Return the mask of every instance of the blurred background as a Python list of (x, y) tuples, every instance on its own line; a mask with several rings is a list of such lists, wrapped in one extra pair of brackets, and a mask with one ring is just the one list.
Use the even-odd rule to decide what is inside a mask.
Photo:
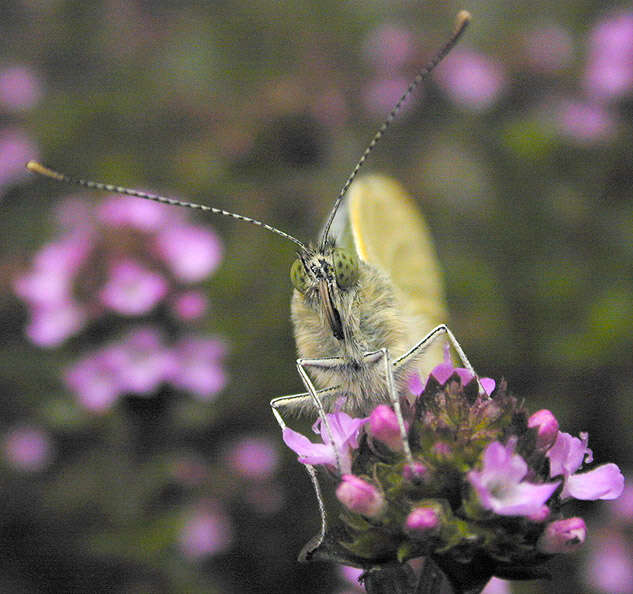
[[(506, 380), (532, 411), (549, 407), (569, 433), (587, 430), (597, 461), (633, 468), (633, 190), (633, 13), (629, 2), (562, 1), (544, 4), (478, 0), (464, 5), (453, 2), (299, 1), (247, 2), (7, 0), (0, 24), (0, 300), (1, 592), (229, 593), (358, 591), (339, 569), (325, 564), (300, 565), (295, 558), (319, 527), (315, 501), (306, 473), (283, 443), (267, 402), (274, 396), (301, 391), (289, 318), (291, 243), (248, 225), (64, 186), (26, 174), (24, 163), (33, 157), (65, 172), (213, 205), (261, 219), (307, 241), (315, 237), (336, 195), (372, 135), (417, 70), (447, 38), (457, 10), (468, 8), (475, 18), (462, 43), (413, 98), (369, 159), (365, 170), (392, 174), (409, 189), (430, 222), (446, 281), (451, 327), (481, 374)], [(633, 493), (619, 503), (585, 505), (569, 511), (588, 515), (590, 534), (585, 550), (552, 564), (554, 582), (512, 585), (512, 592), (633, 592)]]

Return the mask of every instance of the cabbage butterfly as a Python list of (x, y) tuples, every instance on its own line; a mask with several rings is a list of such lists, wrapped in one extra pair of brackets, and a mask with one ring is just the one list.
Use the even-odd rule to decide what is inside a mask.
[[(455, 31), (440, 51), (418, 74), (392, 110), (359, 160), (340, 192), (317, 242), (306, 244), (289, 234), (260, 221), (221, 209), (177, 200), (113, 185), (72, 178), (33, 161), (26, 164), (29, 171), (60, 181), (218, 214), (260, 226), (295, 243), (298, 257), (291, 266), (290, 276), (294, 288), (291, 309), (298, 354), (297, 369), (307, 392), (273, 399), (270, 405), (280, 426), (286, 428), (280, 410), (317, 410), (333, 445), (332, 433), (326, 413), (337, 410), (365, 415), (380, 402), (390, 401), (398, 418), (406, 458), (413, 463), (400, 406), (399, 393), (408, 376), (421, 366), (432, 366), (433, 357), (422, 358), (438, 335), (446, 334), (465, 366), (472, 369), (464, 353), (447, 326), (441, 323), (445, 316), (440, 278), (425, 224), (403, 189), (395, 182), (385, 177), (373, 176), (356, 180), (357, 173), (414, 88), (427, 77), (461, 37), (470, 19), (470, 14), (462, 10), (457, 16)], [(321, 539), (325, 529), (325, 516), (314, 469), (308, 467), (320, 504), (322, 520)]]

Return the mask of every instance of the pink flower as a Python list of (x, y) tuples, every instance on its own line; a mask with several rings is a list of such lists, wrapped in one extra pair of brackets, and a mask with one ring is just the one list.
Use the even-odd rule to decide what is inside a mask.
[[(414, 57), (415, 47), (414, 36), (410, 31), (400, 26), (389, 24), (382, 24), (369, 34), (364, 45), (364, 52), (366, 57), (376, 68), (386, 72), (392, 72), (404, 66), (408, 61)], [(406, 83), (400, 95), (406, 88)]]
[(167, 292), (168, 287), (164, 277), (157, 273), (147, 269), (131, 259), (125, 259), (116, 262), (110, 266), (108, 278), (100, 293), (101, 302), (110, 309), (120, 314), (130, 316), (138, 316), (149, 312), (161, 301)]
[(180, 533), (180, 546), (185, 556), (191, 559), (202, 559), (225, 551), (230, 547), (233, 537), (233, 531), (230, 523), (226, 515), (216, 503), (203, 505), (198, 509), (192, 511), (186, 519)]
[(7, 187), (25, 179), (28, 174), (24, 165), (30, 159), (37, 159), (39, 151), (37, 146), (26, 133), (19, 129), (5, 129), (0, 132), (0, 191)]
[(405, 521), (405, 529), (410, 533), (421, 536), (425, 535), (436, 530), (440, 524), (440, 519), (437, 512), (433, 507), (426, 506), (424, 507), (419, 507), (410, 512)]
[(475, 110), (484, 110), (492, 106), (498, 99), (506, 85), (506, 77), (503, 67), (499, 63), (484, 55), (473, 50), (459, 49), (453, 51), (437, 69), (436, 79), (438, 83), (454, 102), (463, 107)]
[(34, 107), (40, 99), (42, 94), (40, 79), (30, 68), (20, 65), (16, 65), (4, 69), (0, 73), (0, 103), (9, 110), (16, 111), (28, 110)]
[(35, 472), (44, 469), (49, 463), (53, 455), (53, 448), (48, 434), (41, 429), (36, 427), (25, 426), (12, 429), (5, 437), (4, 442), (4, 454), (7, 461), (13, 468), (27, 472)]
[(192, 321), (201, 318), (206, 312), (208, 305), (208, 301), (204, 294), (199, 291), (188, 291), (174, 297), (171, 304), (172, 311), (176, 317), (183, 321)]
[(173, 350), (174, 362), (169, 374), (169, 380), (171, 384), (180, 389), (188, 391), (200, 400), (208, 401), (214, 398), (224, 387), (227, 381), (226, 374), (222, 366), (222, 361), (226, 351), (224, 344), (219, 339), (196, 337), (185, 337), (176, 344)]
[(617, 127), (614, 117), (603, 105), (579, 100), (568, 100), (560, 103), (555, 114), (561, 134), (582, 145), (609, 140), (614, 136)]
[(373, 437), (383, 442), (393, 451), (402, 451), (403, 445), (402, 439), (398, 422), (395, 412), (387, 405), (378, 405), (372, 412), (369, 418), (369, 423)]
[(596, 99), (612, 99), (621, 97), (633, 91), (633, 11), (628, 10), (610, 16), (596, 24), (590, 38), (589, 54), (584, 83), (585, 88), (589, 95)]
[[(459, 378), (462, 386), (465, 386), (475, 378), (473, 372), (466, 368), (457, 368), (453, 365), (450, 353), (450, 347), (447, 343), (444, 350), (444, 361), (432, 369), (427, 380), (427, 384), (432, 376), (442, 387), (447, 382), (456, 374)], [(480, 383), (487, 395), (491, 395), (496, 386), (495, 380), (491, 378), (479, 378)], [(417, 387), (417, 383), (414, 375), (409, 381), (409, 387), (412, 388), (412, 393)]]
[(606, 594), (630, 594), (633, 590), (633, 550), (630, 544), (617, 532), (610, 532), (591, 539), (592, 548), (586, 566), (586, 581), (594, 588)]
[(131, 393), (139, 395), (150, 395), (156, 392), (159, 386), (169, 377), (173, 363), (171, 351), (164, 346), (160, 332), (153, 327), (142, 327), (128, 334), (121, 342), (113, 344), (101, 351), (104, 363), (116, 378), (120, 391), (124, 393)]
[[(363, 103), (366, 110), (370, 114), (383, 116), (390, 111), (398, 100), (408, 88), (409, 80), (403, 76), (389, 76), (382, 78), (376, 78), (368, 82), (363, 91)], [(410, 97), (402, 105), (401, 113), (405, 113), (414, 107), (416, 103)], [(419, 94), (420, 90), (415, 92)]]
[(581, 433), (580, 438), (576, 438), (567, 433), (559, 432), (556, 441), (546, 454), (550, 462), (550, 477), (563, 476), (564, 480), (564, 485), (561, 495), (563, 499), (571, 497), (582, 500), (615, 499), (622, 493), (624, 486), (624, 478), (617, 465), (611, 463), (602, 465), (588, 472), (575, 474), (581, 467), (583, 463), (591, 463), (593, 459), (592, 451), (587, 447), (588, 433)]
[(553, 483), (535, 484), (524, 481), (528, 471), (528, 465), (519, 454), (514, 454), (514, 443), (504, 447), (500, 442), (493, 442), (486, 447), (483, 456), (483, 466), (481, 471), (470, 471), (467, 476), (470, 483), (474, 489), (483, 508), (490, 510), (499, 515), (512, 516), (527, 516), (539, 512), (542, 506), (550, 497), (559, 485), (559, 481)]
[(559, 520), (549, 524), (539, 539), (537, 547), (540, 551), (549, 554), (565, 553), (572, 552), (580, 547), (586, 540), (587, 531), (584, 519), (577, 517), (567, 519)]
[(107, 355), (104, 356), (103, 352), (98, 352), (84, 357), (65, 370), (64, 375), (64, 380), (69, 389), (75, 393), (80, 404), (85, 408), (93, 412), (101, 413), (109, 409), (123, 392), (120, 379)]
[(548, 449), (555, 441), (557, 437), (559, 429), (558, 422), (550, 410), (542, 409), (532, 414), (528, 420), (528, 427), (537, 429), (536, 448), (543, 450)]
[(341, 481), (336, 490), (336, 498), (351, 511), (369, 517), (377, 517), (382, 513), (385, 503), (383, 496), (377, 488), (371, 484), (351, 474), (344, 474)]
[(30, 318), (25, 331), (28, 338), (40, 347), (51, 348), (61, 345), (67, 338), (76, 334), (84, 327), (87, 317), (85, 311), (77, 304), (69, 302), (53, 306), (35, 306), (30, 313)]
[(97, 217), (103, 223), (109, 226), (122, 228), (129, 227), (144, 232), (155, 232), (168, 223), (173, 224), (174, 220), (179, 222), (182, 217), (176, 212), (174, 207), (149, 201), (144, 199), (118, 196), (113, 196), (104, 200), (97, 208)]
[(220, 241), (211, 229), (204, 227), (180, 224), (167, 226), (158, 233), (155, 244), (156, 252), (180, 281), (187, 283), (197, 282), (203, 280), (213, 272), (220, 263), (222, 256), (222, 247)]
[(351, 473), (351, 451), (359, 447), (358, 439), (361, 427), (367, 422), (369, 418), (353, 418), (342, 412), (326, 414), (331, 428), (335, 451), (332, 446), (326, 425), (318, 420), (314, 427), (315, 432), (319, 431), (323, 443), (317, 444), (313, 443), (307, 438), (287, 427), (282, 432), (284, 443), (297, 453), (299, 461), (305, 464), (316, 465), (324, 464), (332, 467), (336, 467), (336, 452), (338, 456), (342, 472), (347, 474)]
[(275, 471), (279, 462), (279, 458), (277, 449), (269, 439), (261, 437), (247, 437), (234, 444), (228, 453), (227, 458), (232, 469), (237, 473), (247, 478), (254, 479), (264, 479), (270, 477)]

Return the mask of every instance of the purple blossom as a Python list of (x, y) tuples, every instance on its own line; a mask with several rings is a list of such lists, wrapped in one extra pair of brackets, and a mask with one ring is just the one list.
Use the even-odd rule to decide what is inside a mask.
[(483, 54), (472, 50), (458, 48), (451, 53), (437, 69), (436, 80), (453, 102), (468, 109), (477, 110), (486, 110), (496, 102), (506, 86), (506, 76), (502, 65)]
[(180, 546), (185, 556), (191, 559), (202, 559), (226, 551), (231, 545), (233, 537), (233, 529), (226, 515), (216, 503), (207, 503), (192, 511), (186, 519), (180, 533)]
[(192, 290), (176, 295), (172, 300), (171, 307), (175, 317), (185, 322), (196, 320), (200, 318), (206, 313), (208, 306), (208, 300), (202, 292)]
[(384, 499), (379, 490), (372, 484), (352, 474), (343, 474), (342, 479), (336, 490), (336, 496), (339, 501), (351, 511), (369, 517), (378, 517), (382, 513), (385, 503)]
[(267, 438), (261, 437), (246, 437), (234, 444), (229, 451), (227, 455), (228, 462), (233, 471), (247, 478), (260, 480), (268, 478), (276, 471), (279, 461), (279, 457), (277, 449), (273, 443)]
[(34, 472), (42, 470), (48, 465), (53, 455), (53, 447), (49, 435), (43, 430), (39, 428), (31, 426), (15, 427), (5, 436), (3, 445), (5, 460), (15, 469), (27, 472)]
[(363, 48), (364, 53), (368, 61), (376, 68), (385, 72), (392, 72), (400, 68), (413, 58), (415, 53), (415, 41), (412, 33), (403, 27), (392, 24), (382, 24), (369, 34)]
[(527, 516), (539, 512), (542, 506), (550, 497), (559, 485), (559, 481), (553, 483), (535, 484), (524, 481), (528, 471), (527, 462), (519, 455), (514, 453), (514, 443), (505, 446), (498, 442), (493, 442), (486, 447), (483, 456), (483, 466), (481, 471), (470, 471), (467, 476), (470, 483), (474, 489), (483, 508), (490, 510), (499, 515), (512, 516)]
[(8, 128), (0, 131), (0, 192), (2, 192), (5, 188), (23, 180), (27, 177), (27, 172), (24, 166), (29, 159), (36, 159), (39, 153), (38, 147), (25, 132), (16, 128)]
[(182, 282), (189, 283), (201, 281), (212, 273), (220, 263), (222, 256), (222, 247), (220, 241), (211, 229), (198, 226), (181, 224), (182, 225), (171, 225), (159, 231), (155, 241), (155, 249), (157, 254), (167, 265), (173, 274)]
[(98, 219), (106, 225), (116, 228), (129, 228), (148, 233), (157, 231), (168, 223), (173, 224), (174, 220), (178, 221), (182, 218), (179, 214), (174, 212), (174, 207), (138, 198), (125, 197), (116, 195), (107, 198), (98, 206), (96, 211)]
[(218, 339), (212, 338), (188, 336), (183, 338), (173, 347), (173, 365), (169, 374), (169, 381), (177, 388), (187, 391), (200, 400), (207, 401), (212, 400), (224, 387), (227, 381), (227, 377), (222, 365), (222, 361), (226, 353), (226, 348), (223, 342)]
[(510, 586), (510, 582), (494, 577), (493, 577), (482, 591), (481, 594), (512, 594)]
[[(389, 77), (376, 78), (368, 82), (363, 91), (362, 101), (367, 112), (374, 115), (382, 115), (390, 110), (406, 90), (410, 81), (405, 76), (387, 76)], [(405, 113), (416, 105), (420, 101), (419, 97), (414, 103), (410, 98), (402, 104), (401, 114)]]
[(409, 533), (413, 533), (419, 535), (425, 535), (439, 527), (440, 519), (436, 510), (432, 507), (428, 506), (419, 507), (410, 512), (405, 521), (405, 528)]
[(392, 451), (402, 451), (403, 447), (402, 437), (396, 414), (389, 405), (378, 405), (372, 412), (369, 418), (369, 423), (372, 436), (386, 444)]
[(283, 430), (283, 439), (287, 446), (297, 453), (299, 461), (305, 464), (316, 465), (322, 464), (334, 467), (336, 466), (336, 454), (337, 452), (343, 474), (351, 474), (351, 451), (359, 446), (358, 440), (361, 427), (367, 422), (369, 418), (353, 418), (342, 412), (326, 414), (332, 432), (333, 448), (325, 425), (318, 420), (313, 429), (319, 432), (323, 443), (315, 444), (303, 435), (289, 428)]
[(113, 263), (110, 267), (107, 280), (100, 293), (101, 302), (110, 309), (120, 314), (128, 316), (137, 316), (145, 314), (152, 310), (163, 298), (167, 292), (168, 286), (164, 277), (157, 273), (147, 269), (132, 259), (124, 259)]
[(585, 523), (583, 519), (578, 517), (567, 518), (569, 519), (558, 520), (549, 524), (539, 539), (537, 547), (540, 551), (547, 554), (568, 553), (578, 549), (586, 540), (587, 531)]
[(407, 481), (412, 482), (418, 482), (422, 480), (427, 473), (428, 469), (423, 463), (414, 461), (412, 465), (410, 464), (406, 464), (403, 469), (403, 476)]
[(525, 35), (523, 43), (525, 56), (528, 64), (533, 70), (547, 74), (558, 72), (569, 64), (573, 56), (573, 41), (569, 31), (556, 24), (549, 24), (537, 28)]
[(633, 11), (625, 11), (609, 16), (595, 25), (590, 37), (588, 60), (584, 80), (584, 85), (588, 94), (595, 99), (615, 99), (626, 95), (633, 91)]
[(537, 429), (536, 444), (536, 448), (543, 450), (548, 449), (555, 441), (557, 437), (559, 429), (558, 421), (550, 411), (546, 409), (542, 409), (532, 414), (528, 420), (528, 427)]
[(579, 438), (574, 437), (567, 433), (559, 432), (556, 441), (546, 454), (550, 462), (550, 477), (564, 476), (564, 485), (561, 495), (563, 499), (571, 497), (582, 500), (614, 499), (620, 496), (624, 487), (624, 478), (618, 467), (614, 463), (605, 464), (585, 473), (576, 473), (581, 467), (583, 463), (591, 463), (593, 459), (592, 451), (587, 447), (588, 439), (588, 433), (581, 433)]
[(0, 104), (9, 110), (14, 111), (21, 111), (33, 108), (41, 98), (42, 92), (40, 79), (29, 67), (21, 65), (15, 65), (6, 68), (0, 72)]
[(579, 100), (566, 100), (561, 102), (555, 111), (555, 115), (560, 133), (579, 144), (584, 145), (609, 140), (614, 136), (617, 126), (614, 116), (601, 104)]
[(630, 594), (633, 590), (633, 551), (630, 545), (622, 535), (616, 532), (610, 532), (591, 538), (592, 549), (585, 568), (586, 580), (592, 587), (606, 594)]
[[(430, 373), (426, 384), (432, 376), (440, 385), (446, 384), (453, 375), (457, 374), (463, 387), (471, 382), (475, 377), (474, 373), (466, 368), (454, 367), (451, 358), (450, 351), (450, 347), (447, 343), (444, 350), (444, 361), (433, 368)], [(495, 380), (491, 378), (479, 378), (480, 383), (487, 395), (491, 395), (496, 386)], [(409, 387), (414, 394), (418, 387), (414, 375), (409, 380)]]

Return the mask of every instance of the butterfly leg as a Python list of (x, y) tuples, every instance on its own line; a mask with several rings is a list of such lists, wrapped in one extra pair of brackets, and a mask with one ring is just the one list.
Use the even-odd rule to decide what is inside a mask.
[[(324, 539), (327, 527), (327, 520), (323, 498), (317, 476), (316, 470), (312, 465), (304, 464), (309, 476), (314, 489), (318, 504), (321, 523), (319, 534), (313, 547), (315, 549), (319, 547)], [(312, 396), (308, 393), (297, 394), (278, 397), (271, 400), (270, 405), (274, 416), (283, 431), (287, 426), (278, 409), (286, 406), (290, 406), (303, 403), (308, 401), (312, 401)], [(325, 392), (331, 389), (326, 389)]]
[(334, 440), (333, 433), (322, 402), (314, 385), (305, 368), (310, 367), (332, 368), (341, 365), (342, 361), (340, 358), (330, 358), (326, 359), (298, 359), (296, 364), (298, 372), (305, 386), (317, 409), (318, 415), (326, 430), (327, 435), (335, 455), (336, 462), (338, 473), (342, 475), (343, 471), (341, 466), (339, 454)]
[(477, 380), (479, 386), (479, 390), (482, 395), (486, 393), (480, 381), (478, 376), (459, 343), (450, 329), (444, 323), (434, 328), (420, 341), (404, 354), (397, 359), (394, 363), (396, 367), (413, 356), (420, 354), (441, 335), (446, 335), (451, 345), (457, 354), (463, 366), (471, 372)]
[(408, 439), (407, 431), (401, 409), (400, 400), (396, 391), (393, 373), (393, 366), (391, 362), (388, 349), (384, 348), (379, 350), (365, 354), (363, 358), (376, 363), (382, 358), (385, 368), (385, 374), (388, 392), (399, 427), (402, 441), (404, 454), (408, 464), (413, 465), (413, 459)]

